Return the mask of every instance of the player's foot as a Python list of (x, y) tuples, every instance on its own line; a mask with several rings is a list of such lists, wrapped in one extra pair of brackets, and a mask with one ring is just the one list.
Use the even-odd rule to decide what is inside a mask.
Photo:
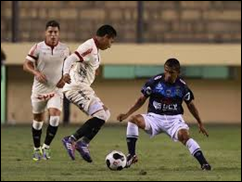
[(42, 148), (43, 154), (43, 159), (48, 160), (51, 158), (50, 153), (50, 148)]
[(125, 167), (128, 168), (133, 164), (137, 162), (138, 162), (138, 158), (137, 155), (133, 155), (129, 154), (127, 156), (127, 162)]
[(62, 139), (63, 144), (67, 151), (69, 156), (70, 156), (72, 160), (75, 160), (75, 144), (74, 140), (71, 140), (73, 139), (69, 136), (65, 137)]
[(80, 154), (82, 158), (86, 161), (90, 163), (92, 162), (92, 159), (90, 155), (90, 152), (88, 148), (88, 144), (84, 143), (83, 141), (80, 141), (76, 143), (76, 149)]
[(40, 148), (34, 149), (33, 155), (33, 159), (34, 161), (38, 161), (41, 160), (42, 155), (42, 151), (41, 146)]
[(201, 167), (202, 170), (211, 170), (211, 166), (207, 163), (208, 164), (203, 164)]

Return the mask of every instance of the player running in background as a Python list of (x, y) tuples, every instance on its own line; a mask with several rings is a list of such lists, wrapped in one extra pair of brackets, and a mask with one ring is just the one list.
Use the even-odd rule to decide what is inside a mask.
[[(27, 56), (23, 67), (25, 71), (26, 71), (34, 75), (34, 82), (33, 82), (31, 99), (33, 116), (34, 117), (32, 127), (32, 134), (34, 145), (34, 149), (33, 160), (36, 161), (41, 160), (42, 154), (44, 159), (50, 159), (50, 145), (52, 141), (56, 134), (58, 127), (62, 108), (63, 98), (62, 88), (65, 83), (62, 77), (62, 72), (64, 61), (69, 55), (70, 51), (68, 47), (64, 44), (59, 41), (60, 26), (58, 22), (52, 20), (52, 21), (47, 22), (45, 32), (45, 41), (40, 42), (34, 45), (30, 50)], [(47, 107), (48, 111), (49, 117), (49, 124), (47, 130), (46, 137), (42, 149), (40, 144), (41, 140), (42, 127), (44, 122), (44, 113)]]
[(139, 133), (138, 128), (142, 129), (152, 137), (162, 132), (166, 133), (169, 136), (175, 141), (179, 141), (188, 148), (190, 152), (197, 160), (200, 164), (203, 170), (211, 170), (211, 168), (204, 156), (200, 147), (196, 141), (190, 137), (188, 130), (190, 129), (182, 117), (183, 111), (182, 103), (184, 100), (189, 110), (196, 119), (198, 123), (199, 131), (208, 137), (208, 134), (203, 125), (197, 109), (193, 101), (194, 99), (194, 95), (183, 80), (179, 77), (180, 71), (180, 64), (178, 60), (173, 58), (167, 60), (164, 66), (164, 74), (157, 75), (149, 80), (142, 89), (142, 94), (133, 107), (130, 108), (126, 114), (121, 114), (116, 118), (120, 121), (127, 119), (131, 115), (140, 108), (141, 108), (149, 97), (148, 114), (139, 114), (131, 117), (127, 126), (127, 142), (129, 154), (127, 156), (127, 167), (129, 167), (138, 160), (135, 149), (136, 149), (136, 143)]
[(75, 160), (75, 150), (77, 150), (85, 161), (92, 162), (92, 159), (89, 152), (88, 145), (103, 125), (109, 118), (110, 114), (109, 110), (105, 107), (101, 100), (97, 97), (91, 86), (95, 79), (96, 73), (98, 69), (101, 62), (100, 54), (100, 50), (105, 50), (111, 47), (111, 45), (114, 41), (114, 39), (117, 35), (116, 30), (112, 26), (108, 25), (103, 25), (97, 30), (96, 35), (79, 46), (77, 50), (70, 56), (66, 59), (64, 66), (64, 79), (66, 83), (63, 90), (65, 95), (68, 100), (73, 103), (81, 110), (91, 118), (87, 121), (74, 133), (70, 136), (64, 137), (62, 141), (68, 153), (72, 160)]

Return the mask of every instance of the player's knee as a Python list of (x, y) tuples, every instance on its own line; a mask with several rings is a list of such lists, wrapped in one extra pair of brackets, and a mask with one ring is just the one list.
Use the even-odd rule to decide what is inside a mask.
[(130, 121), (132, 123), (137, 125), (137, 117), (135, 116), (131, 116)]
[(109, 110), (107, 110), (105, 111), (104, 109), (97, 112), (98, 113), (93, 114), (93, 117), (99, 118), (100, 119), (106, 121), (110, 118), (111, 115)]
[(34, 120), (39, 121), (43, 121), (44, 119), (44, 114), (42, 113), (40, 114), (34, 114)]
[(50, 116), (50, 118), (49, 122), (51, 126), (57, 127), (59, 124), (60, 120), (60, 116)]
[(181, 141), (182, 144), (185, 145), (186, 145), (186, 144), (190, 137), (184, 137)]
[(190, 137), (187, 131), (179, 131), (178, 134), (178, 139), (182, 144), (186, 145), (187, 141), (191, 138)]
[(142, 122), (139, 115), (135, 115), (137, 116), (132, 116), (130, 122), (131, 122), (142, 128), (141, 126), (144, 124)]

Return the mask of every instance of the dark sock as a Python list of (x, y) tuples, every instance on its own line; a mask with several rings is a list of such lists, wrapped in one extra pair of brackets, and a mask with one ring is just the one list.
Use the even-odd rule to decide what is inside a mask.
[(58, 129), (58, 125), (57, 127), (51, 126), (49, 123), (47, 130), (45, 141), (44, 143), (47, 145), (50, 145), (52, 141), (55, 136)]
[(84, 141), (86, 137), (86, 141), (89, 141), (90, 142), (97, 134), (100, 130), (103, 125), (104, 125), (105, 121), (98, 118), (94, 118), (96, 119), (92, 121), (92, 128), (90, 132), (84, 135)]
[(91, 143), (90, 142), (90, 140), (86, 137), (85, 136), (80, 140), (87, 144)]
[(207, 164), (208, 163), (203, 155), (202, 151), (198, 150), (200, 151), (198, 151), (194, 153), (194, 157), (197, 159), (200, 164), (200, 165)]
[(91, 141), (98, 132), (102, 126), (105, 122), (105, 121), (95, 117), (90, 119), (76, 131), (74, 135), (73, 135), (76, 140), (76, 141), (80, 139), (80, 138), (84, 136), (85, 137), (90, 141)]
[(39, 148), (40, 147), (40, 143), (42, 131), (42, 129), (38, 130), (37, 130), (32, 127), (32, 134), (34, 145), (35, 148)]
[(136, 148), (136, 144), (137, 138), (128, 138), (126, 139), (127, 143), (128, 149), (129, 154), (134, 155), (136, 154), (135, 150)]

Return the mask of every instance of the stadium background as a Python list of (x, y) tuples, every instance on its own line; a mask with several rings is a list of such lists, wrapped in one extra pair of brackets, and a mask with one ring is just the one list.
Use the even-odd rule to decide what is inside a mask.
[[(241, 1), (128, 1), (81, 1), (77, 2), (71, 1), (1, 1), (1, 46), (7, 55), (6, 66), (2, 66), (1, 99), (1, 153), (2, 163), (1, 161), (2, 180), (15, 179), (34, 179), (35, 175), (24, 178), (17, 171), (21, 172), (20, 163), (27, 165), (22, 170), (29, 167), (35, 172), (41, 169), (35, 169), (29, 161), (29, 155), (24, 155), (26, 148), (31, 148), (30, 133), (28, 126), (9, 128), (8, 124), (12, 125), (19, 124), (31, 124), (32, 120), (30, 97), (33, 77), (22, 70), (22, 65), (25, 59), (26, 54), (33, 44), (43, 40), (45, 24), (49, 19), (54, 19), (60, 22), (61, 28), (61, 41), (69, 45), (73, 52), (81, 43), (92, 36), (97, 28), (104, 23), (112, 24), (117, 30), (118, 38), (112, 49), (102, 52), (102, 61), (101, 72), (93, 86), (97, 94), (110, 109), (112, 115), (109, 123), (116, 122), (116, 116), (121, 112), (125, 112), (133, 103), (140, 93), (140, 89), (148, 78), (163, 71), (162, 65), (168, 57), (177, 57), (182, 65), (182, 74), (195, 94), (195, 101), (201, 113), (202, 118), (205, 123), (216, 124), (214, 128), (209, 128), (214, 137), (209, 140), (214, 143), (205, 142), (201, 143), (207, 150), (214, 152), (213, 148), (221, 141), (221, 148), (215, 148), (226, 153), (228, 161), (211, 161), (216, 164), (220, 162), (220, 168), (216, 172), (216, 178), (212, 175), (205, 179), (194, 171), (192, 179), (208, 180), (241, 179), (241, 156), (241, 44)], [(110, 140), (110, 145), (98, 151), (100, 155), (97, 161), (103, 164), (103, 156), (107, 152), (107, 148), (120, 146), (121, 151), (125, 149), (124, 139), (119, 139), (124, 142), (119, 145), (110, 139), (110, 135), (123, 133), (125, 127), (120, 130), (115, 128), (113, 133), (106, 128), (107, 134), (98, 138), (94, 141), (97, 146), (103, 140)], [(167, 176), (174, 176), (175, 180), (182, 180), (183, 171), (176, 171), (176, 167), (172, 168), (179, 160), (168, 161), (161, 170), (167, 174), (171, 170), (178, 172)], [(86, 116), (71, 104), (70, 122), (74, 124), (85, 121)], [(9, 141), (9, 146), (5, 146), (6, 139), (14, 141), (21, 138), (25, 142), (19, 143), (22, 147), (13, 149), (14, 144)], [(185, 120), (189, 123), (196, 123), (185, 107)], [(56, 140), (60, 139), (71, 128), (61, 128)], [(42, 179), (63, 180), (67, 172), (63, 172), (57, 177)], [(106, 170), (97, 174), (96, 180), (101, 180), (105, 178)], [(59, 151), (59, 142), (54, 141), (53, 150)], [(53, 165), (61, 166), (62, 159), (57, 163), (53, 158)], [(123, 179), (112, 175), (108, 180)], [(216, 158), (218, 153), (210, 153), (210, 158)], [(138, 113), (142, 113), (147, 110), (144, 106)], [(174, 152), (172, 143), (170, 149), (169, 153)], [(131, 171), (130, 179), (136, 179)], [(227, 163), (232, 164), (228, 168), (224, 167)], [(225, 123), (226, 127), (221, 127), (221, 123)], [(75, 180), (82, 178), (76, 174), (80, 178), (69, 178)], [(10, 153), (17, 149), (18, 153)], [(15, 164), (12, 159), (20, 162)], [(7, 156), (13, 156), (9, 161)], [(15, 173), (10, 173), (13, 167)], [(92, 179), (90, 174), (86, 179)], [(71, 169), (72, 164), (67, 163)], [(230, 141), (234, 141), (234, 147)], [(85, 164), (83, 169), (88, 168)], [(165, 171), (167, 165), (169, 170)], [(227, 124), (237, 124), (229, 126)], [(146, 146), (142, 149), (146, 151)], [(144, 152), (143, 157), (147, 157)], [(172, 178), (162, 178), (168, 180)], [(63, 171), (67, 169), (59, 169)]]
[[(143, 84), (148, 77), (161, 72), (164, 61), (170, 57), (176, 57), (180, 60), (183, 67), (182, 73), (189, 85), (194, 91), (197, 103), (205, 122), (241, 122), (241, 21), (241, 3), (237, 1), (210, 1), (190, 2), (186, 1), (140, 2), (133, 1), (129, 2), (95, 1), (84, 1), (80, 2), (68, 1), (59, 2), (35, 1), (31, 2), (17, 1), (13, 4), (9, 1), (3, 1), (1, 5), (1, 46), (7, 53), (6, 70), (6, 95), (1, 100), (6, 99), (6, 111), (1, 112), (2, 118), (6, 114), (2, 121), (30, 123), (32, 119), (30, 100), (32, 77), (21, 70), (26, 55), (33, 43), (43, 40), (44, 27), (47, 20), (55, 19), (61, 22), (61, 40), (69, 45), (73, 52), (80, 43), (93, 35), (98, 27), (105, 23), (111, 24), (118, 30), (118, 38), (112, 49), (103, 53), (103, 63), (101, 75), (93, 86), (100, 97), (110, 109), (112, 113), (111, 121), (115, 121), (117, 114), (126, 110), (135, 100)], [(86, 117), (73, 105), (71, 109), (71, 122), (82, 122)], [(184, 116), (189, 122), (193, 122), (192, 117), (188, 113)], [(1, 111), (5, 106), (1, 104)], [(145, 112), (145, 106), (141, 112)]]

